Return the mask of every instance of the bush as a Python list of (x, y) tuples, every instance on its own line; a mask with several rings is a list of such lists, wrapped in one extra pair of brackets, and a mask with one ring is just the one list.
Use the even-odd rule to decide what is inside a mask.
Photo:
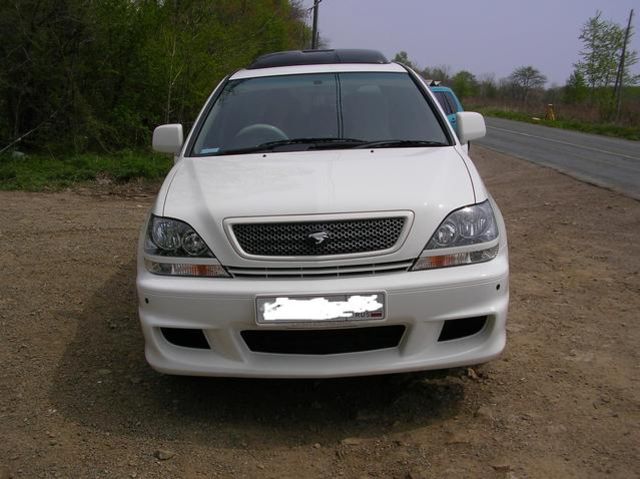
[(172, 166), (172, 158), (166, 155), (153, 154), (145, 152), (124, 151), (111, 155), (101, 155), (87, 154), (56, 157), (39, 155), (17, 155), (7, 154), (0, 156), (0, 189), (7, 190), (22, 190), (37, 191), (47, 189), (60, 189), (79, 182), (95, 180), (99, 178), (108, 178), (112, 181), (122, 183), (138, 178), (154, 180), (163, 178)]

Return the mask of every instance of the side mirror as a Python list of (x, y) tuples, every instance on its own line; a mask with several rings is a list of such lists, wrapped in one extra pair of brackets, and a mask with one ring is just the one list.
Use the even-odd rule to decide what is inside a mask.
[(153, 133), (152, 146), (155, 151), (164, 153), (177, 154), (179, 151), (183, 143), (183, 129), (181, 124), (167, 124), (156, 127)]
[(484, 119), (481, 114), (474, 112), (461, 112), (456, 113), (458, 138), (462, 144), (468, 143), (469, 141), (478, 139), (484, 137), (486, 134), (486, 127)]

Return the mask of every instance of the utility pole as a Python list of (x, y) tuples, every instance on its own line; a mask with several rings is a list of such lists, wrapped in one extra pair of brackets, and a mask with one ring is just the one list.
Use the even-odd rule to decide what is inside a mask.
[(617, 73), (615, 86), (616, 102), (616, 108), (615, 121), (618, 121), (620, 115), (622, 100), (622, 95), (624, 75), (624, 68), (626, 52), (627, 45), (630, 33), (631, 25), (633, 14), (633, 9), (631, 9), (625, 34), (623, 46)]
[(312, 42), (311, 49), (316, 49), (318, 45), (318, 9), (319, 3), (323, 0), (314, 0), (313, 13), (313, 19), (312, 38)]

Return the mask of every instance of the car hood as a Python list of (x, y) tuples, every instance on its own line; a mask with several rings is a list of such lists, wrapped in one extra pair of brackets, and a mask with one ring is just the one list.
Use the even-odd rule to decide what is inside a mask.
[[(413, 230), (419, 229), (421, 235), (430, 234), (450, 211), (475, 202), (474, 187), (466, 165), (459, 153), (452, 147), (436, 148), (413, 148), (316, 151), (256, 154), (180, 159), (168, 181), (164, 202), (160, 197), (155, 213), (189, 222), (206, 240), (218, 242), (223, 236), (222, 222), (229, 218), (290, 215), (334, 214), (399, 210), (411, 211), (415, 217)], [(424, 247), (426, 239), (421, 237), (420, 241)]]
[(164, 216), (188, 217), (193, 209), (206, 209), (212, 217), (222, 221), (225, 217), (333, 213), (418, 208), (435, 204), (453, 208), (474, 202), (474, 191), (466, 166), (457, 152), (452, 148), (350, 150), (274, 153), (197, 158), (186, 158), (181, 161), (170, 185), (164, 207)]

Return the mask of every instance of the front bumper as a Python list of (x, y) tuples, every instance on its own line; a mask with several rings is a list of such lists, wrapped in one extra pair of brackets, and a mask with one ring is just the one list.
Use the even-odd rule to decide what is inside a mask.
[[(482, 363), (497, 357), (504, 349), (506, 338), (505, 330), (509, 295), (508, 280), (508, 260), (506, 247), (502, 247), (497, 257), (489, 262), (427, 271), (395, 273), (376, 276), (322, 279), (218, 279), (157, 276), (149, 273), (139, 260), (137, 283), (140, 319), (145, 339), (146, 360), (155, 370), (172, 374), (245, 377), (334, 377), (379, 374), (454, 367)], [(257, 325), (255, 318), (255, 295), (320, 295), (367, 292), (386, 292), (387, 314), (385, 320), (333, 323), (325, 327), (366, 327), (382, 325), (403, 325), (406, 329), (397, 347), (368, 351), (321, 355), (264, 353), (251, 351), (240, 334), (248, 330), (293, 328), (285, 325)], [(487, 321), (482, 330), (473, 335), (447, 341), (438, 341), (445, 320), (487, 316)], [(202, 330), (209, 345), (207, 350), (178, 346), (167, 341), (160, 328), (182, 328)]]

